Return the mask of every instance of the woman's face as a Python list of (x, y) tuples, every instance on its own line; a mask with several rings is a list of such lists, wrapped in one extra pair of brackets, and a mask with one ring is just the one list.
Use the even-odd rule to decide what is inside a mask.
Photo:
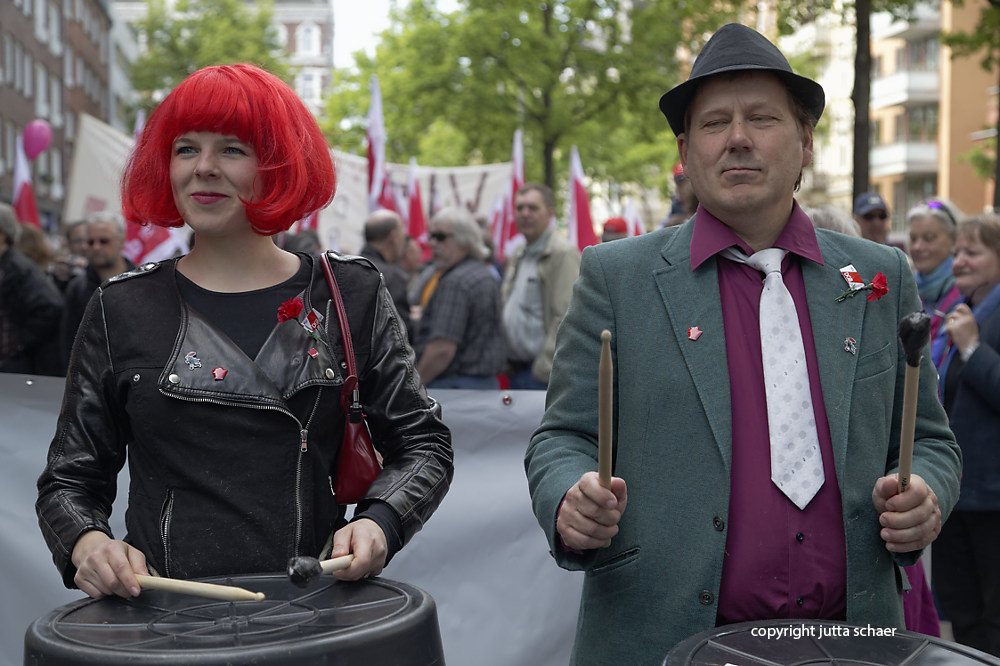
[(922, 215), (914, 218), (911, 222), (909, 234), (909, 251), (915, 267), (919, 274), (928, 274), (940, 266), (952, 253), (954, 246), (954, 240), (948, 233), (939, 219), (932, 215)]
[(170, 178), (175, 204), (183, 219), (200, 235), (224, 235), (251, 231), (243, 202), (252, 199), (258, 164), (257, 156), (252, 146), (233, 136), (212, 132), (189, 132), (182, 135), (173, 143), (170, 165)]
[(956, 240), (953, 270), (956, 285), (961, 293), (976, 303), (1000, 282), (1000, 259), (994, 251), (982, 243), (977, 230), (960, 234)]

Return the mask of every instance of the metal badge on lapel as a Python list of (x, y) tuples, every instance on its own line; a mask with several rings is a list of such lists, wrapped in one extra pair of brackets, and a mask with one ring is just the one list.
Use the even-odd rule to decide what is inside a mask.
[(846, 337), (844, 343), (844, 351), (851, 353), (852, 355), (856, 355), (857, 351), (856, 340), (850, 337)]
[(189, 368), (189, 370), (193, 370), (197, 368), (201, 368), (202, 364), (201, 360), (197, 357), (196, 352), (192, 351), (187, 353), (184, 359)]
[(688, 338), (693, 341), (695, 341), (704, 333), (699, 327), (695, 326), (688, 329)]
[(842, 275), (847, 283), (850, 290), (857, 290), (863, 288), (865, 284), (856, 268), (851, 263), (839, 269)]
[(222, 367), (216, 367), (212, 372), (213, 376), (216, 381), (220, 381), (224, 379), (228, 371)]
[(311, 348), (307, 351), (308, 355), (314, 359), (318, 357), (319, 353), (315, 348)]

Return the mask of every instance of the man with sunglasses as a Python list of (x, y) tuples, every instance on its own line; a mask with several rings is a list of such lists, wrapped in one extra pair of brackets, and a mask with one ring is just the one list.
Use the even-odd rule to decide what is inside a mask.
[(60, 329), (60, 338), (63, 364), (68, 365), (70, 351), (79, 325), (91, 296), (105, 280), (135, 268), (134, 264), (122, 254), (124, 245), (124, 225), (119, 217), (110, 213), (96, 213), (86, 219), (86, 247), (83, 254), (87, 260), (87, 266), (84, 274), (77, 276), (70, 281), (65, 291), (66, 302)]
[(854, 203), (854, 217), (860, 226), (863, 238), (882, 244), (887, 244), (889, 232), (891, 225), (889, 210), (882, 197), (876, 192), (867, 192), (858, 196)]

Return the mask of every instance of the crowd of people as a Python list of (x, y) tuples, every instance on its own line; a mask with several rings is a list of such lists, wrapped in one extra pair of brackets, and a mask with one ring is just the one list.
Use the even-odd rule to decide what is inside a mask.
[[(659, 105), (679, 143), (675, 205), (659, 231), (627, 240), (624, 219), (608, 220), (601, 244), (581, 253), (559, 232), (552, 189), (529, 182), (513, 198), (521, 246), (500, 265), (483, 222), (463, 207), (438, 210), (428, 224), (429, 261), (392, 211), (376, 211), (365, 222), (361, 257), (338, 255), (333, 261), (354, 342), (361, 398), (384, 468), (349, 523), (329, 489), (336, 453), (345, 415), (316, 407), (346, 381), (332, 290), (319, 266), (317, 241), (284, 234), (292, 223), (333, 198), (333, 167), (316, 124), (285, 84), (251, 65), (210, 67), (189, 76), (153, 113), (127, 167), (123, 187), (124, 215), (162, 226), (189, 225), (195, 241), (189, 254), (137, 268), (123, 255), (122, 216), (104, 213), (66, 226), (57, 252), (0, 204), (0, 372), (68, 375), (66, 399), (39, 488), (38, 522), (65, 582), (95, 596), (137, 594), (136, 572), (187, 577), (281, 569), (290, 554), (356, 555), (345, 581), (378, 574), (437, 507), (453, 474), (450, 435), (428, 388), (547, 390), (546, 412), (526, 451), (525, 466), (535, 513), (560, 567), (587, 571), (573, 663), (658, 663), (678, 640), (718, 624), (769, 618), (813, 618), (904, 627), (937, 636), (939, 618), (917, 558), (933, 542), (933, 590), (957, 641), (1000, 656), (1000, 570), (993, 561), (1000, 530), (1000, 216), (966, 215), (949, 201), (931, 196), (906, 212), (907, 254), (889, 246), (890, 211), (879, 192), (858, 195), (851, 215), (830, 206), (803, 209), (794, 198), (826, 100), (819, 84), (795, 74), (776, 47), (749, 27), (721, 27), (704, 48), (688, 80), (664, 94)], [(932, 343), (921, 364), (912, 476), (906, 489), (897, 482), (903, 366), (896, 330), (902, 316), (922, 309), (929, 316)], [(615, 469), (607, 487), (597, 478), (598, 394), (592, 381), (604, 328), (612, 333)], [(127, 460), (133, 480), (125, 541), (107, 527), (114, 478)], [(774, 373), (787, 362), (800, 377), (792, 390)], [(225, 524), (221, 549), (199, 537)]]

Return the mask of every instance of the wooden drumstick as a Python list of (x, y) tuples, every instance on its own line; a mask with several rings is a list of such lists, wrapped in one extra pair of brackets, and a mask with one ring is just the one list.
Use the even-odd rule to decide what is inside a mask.
[(158, 577), (140, 574), (134, 574), (142, 589), (157, 590), (181, 593), (208, 598), (232, 601), (261, 601), (265, 599), (264, 593), (250, 591), (240, 587)]
[(602, 344), (599, 365), (599, 424), (598, 439), (599, 449), (598, 464), (599, 480), (601, 485), (606, 488), (611, 488), (612, 462), (612, 430), (613, 420), (612, 397), (613, 372), (610, 347), (611, 333), (607, 330), (602, 330), (601, 339)]
[(919, 367), (922, 355), (922, 350), (929, 340), (930, 318), (924, 311), (918, 311), (905, 316), (899, 324), (898, 333), (906, 360), (900, 439), (898, 473), (899, 492), (904, 492), (909, 486), (912, 461), (914, 433), (919, 381)]
[(319, 576), (348, 568), (353, 561), (354, 555), (349, 554), (335, 558), (320, 561), (313, 557), (301, 556), (290, 559), (288, 563), (287, 572), (290, 581), (300, 587), (305, 587)]

